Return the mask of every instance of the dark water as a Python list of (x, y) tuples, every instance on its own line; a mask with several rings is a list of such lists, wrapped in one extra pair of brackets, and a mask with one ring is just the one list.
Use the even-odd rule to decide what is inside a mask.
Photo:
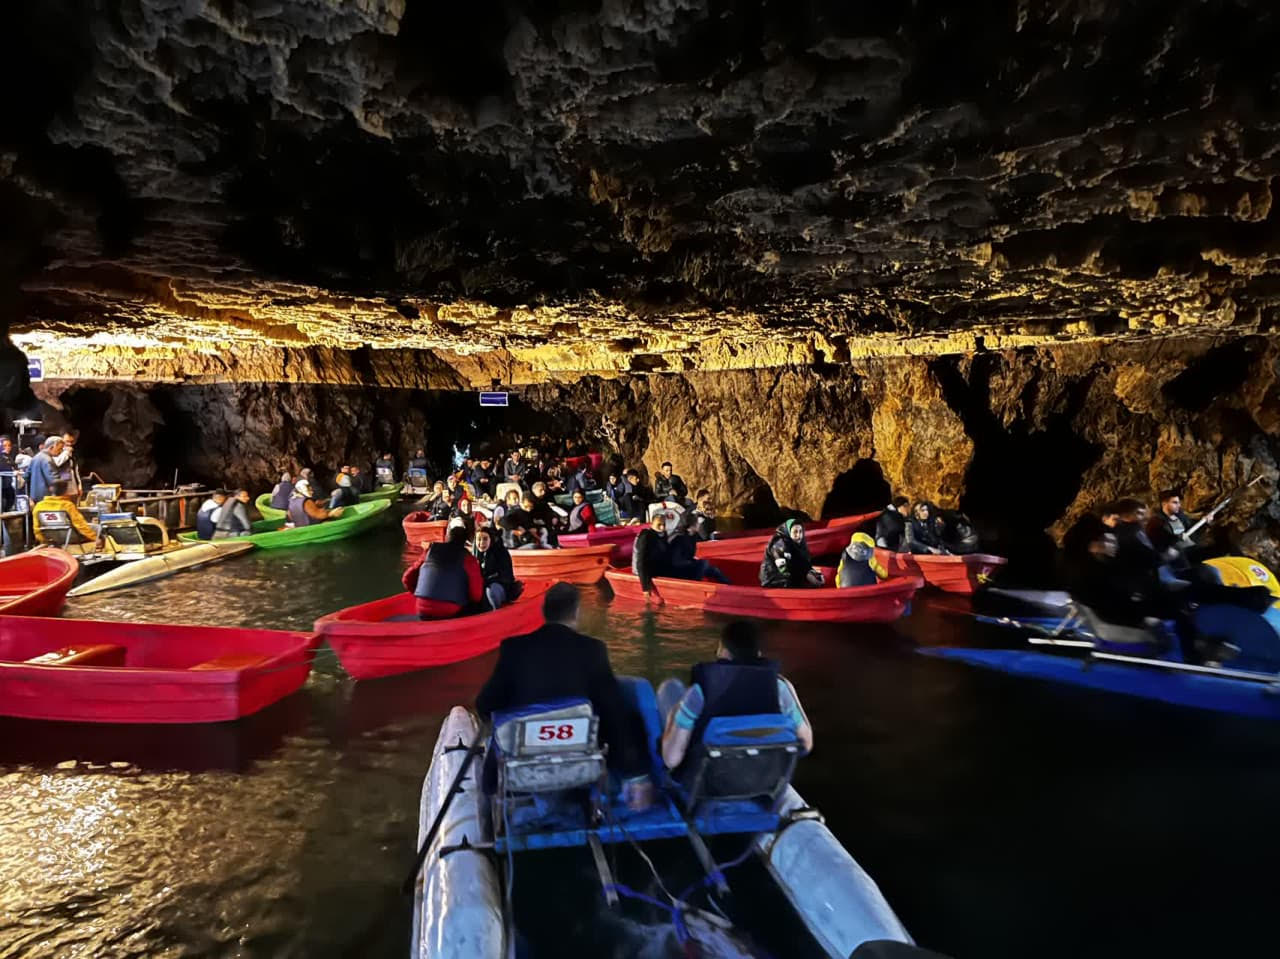
[[(800, 765), (796, 785), (873, 876), (919, 942), (958, 957), (1274, 956), (1275, 865), (1280, 859), (1280, 727), (1014, 679), (914, 655), (912, 645), (972, 639), (967, 622), (921, 603), (911, 618), (893, 627), (771, 624), (767, 640), (800, 692), (816, 729), (816, 752)], [(361, 684), (350, 682), (325, 649), (303, 692), (242, 723), (207, 728), (107, 728), (0, 720), (0, 957), (134, 956), (311, 957), (406, 955), (410, 907), (395, 891), (412, 854), (419, 790), (441, 718), (454, 703), (468, 702), (491, 668), (491, 656), (426, 673)], [(305, 628), (322, 613), (398, 590), (402, 543), (397, 525), (353, 542), (248, 556), (192, 575), (69, 603), (66, 616)], [(687, 612), (612, 604), (604, 586), (588, 596), (583, 628), (608, 640), (616, 670), (661, 679), (711, 652), (720, 621)]]

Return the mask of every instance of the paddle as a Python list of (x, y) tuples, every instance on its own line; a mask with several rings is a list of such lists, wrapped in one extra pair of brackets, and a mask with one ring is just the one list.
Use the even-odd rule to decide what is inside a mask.
[(1246, 491), (1265, 477), (1259, 475), (1248, 483), (1238, 488), (1216, 505), (1199, 520), (1183, 533), (1181, 539), (1187, 543), (1191, 543), (1191, 537), (1203, 527), (1214, 520), (1218, 514), (1228, 506), (1236, 496)]
[(461, 784), (474, 757), (483, 751), (483, 745), (488, 736), (489, 723), (481, 724), (473, 743), (467, 748), (467, 752), (433, 822), (417, 854), (412, 868), (402, 884), (401, 890), (403, 895), (408, 895), (413, 891), (418, 875), (454, 797), (461, 789)]

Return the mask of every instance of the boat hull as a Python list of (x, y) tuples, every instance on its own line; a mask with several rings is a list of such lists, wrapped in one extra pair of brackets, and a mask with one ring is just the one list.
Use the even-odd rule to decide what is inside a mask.
[[(835, 518), (821, 522), (804, 524), (810, 554), (815, 557), (836, 553), (848, 545), (850, 536), (864, 524), (880, 516), (878, 512)], [(754, 559), (758, 562), (775, 532), (771, 530), (724, 534), (719, 538), (698, 543), (696, 556), (712, 560), (719, 558)]]
[(517, 580), (545, 579), (561, 581), (577, 585), (591, 585), (599, 582), (608, 568), (610, 559), (615, 547), (610, 544), (569, 549), (543, 550), (514, 550), (510, 552), (514, 574)]
[[(0, 714), (27, 719), (103, 723), (204, 723), (230, 721), (258, 711), (302, 687), (310, 670), (311, 653), (318, 639), (312, 634), (276, 631), (0, 616)], [(66, 647), (99, 646), (123, 647), (123, 665), (61, 665), (28, 663), (24, 661)], [(220, 669), (206, 665), (223, 657), (248, 657), (252, 660)]]
[(1003, 557), (987, 554), (949, 555), (945, 556), (896, 553), (877, 548), (876, 557), (891, 575), (912, 575), (921, 577), (929, 585), (944, 591), (959, 594), (971, 594), (988, 582), (990, 576), (1008, 561)]
[(167, 577), (180, 572), (197, 569), (254, 550), (254, 544), (233, 539), (195, 543), (179, 549), (123, 564), (72, 589), (68, 595), (72, 597), (80, 597), (110, 590), (129, 587)]
[(1158, 667), (1131, 665), (1110, 660), (1103, 661), (1018, 650), (937, 647), (919, 650), (923, 654), (1016, 675), (1183, 706), (1258, 718), (1280, 720), (1280, 686), (1259, 682), (1188, 672), (1166, 671)]
[(59, 615), (69, 591), (80, 570), (80, 564), (74, 556), (52, 547), (40, 547), (21, 554), (0, 559), (0, 615), (55, 617)]
[(430, 514), (423, 511), (416, 511), (408, 514), (402, 521), (402, 525), (408, 545), (419, 547), (425, 543), (443, 542), (447, 531), (448, 520), (430, 520)]
[(333, 648), (344, 668), (354, 678), (360, 680), (379, 678), (462, 661), (492, 651), (507, 637), (531, 631), (543, 622), (541, 608), (542, 594), (552, 585), (547, 581), (530, 582), (516, 601), (495, 611), (464, 617), (432, 621), (387, 622), (388, 617), (414, 615), (416, 599), (407, 592), (332, 613), (316, 621), (315, 630)]
[[(351, 537), (363, 532), (379, 521), (391, 505), (389, 501), (382, 500), (348, 507), (341, 518), (303, 527), (281, 528), (280, 521), (264, 520), (253, 524), (253, 532), (249, 535), (236, 538), (264, 549), (273, 549), (327, 542)], [(202, 542), (194, 532), (180, 534), (178, 540), (187, 543)]]
[[(655, 578), (653, 592), (659, 602), (674, 606), (697, 609), (716, 614), (788, 621), (855, 622), (891, 622), (908, 613), (912, 599), (923, 583), (915, 577), (896, 577), (873, 586), (838, 589), (830, 586), (808, 589), (765, 589), (757, 586), (727, 585), (706, 581), (661, 578)], [(620, 599), (645, 601), (638, 577), (627, 571), (611, 569), (604, 576)]]
[(610, 544), (615, 547), (615, 558), (622, 563), (629, 563), (632, 556), (636, 536), (646, 527), (642, 525), (613, 527), (598, 527), (590, 533), (582, 534), (564, 534), (557, 537), (561, 547), (567, 549), (576, 549), (589, 546), (598, 546)]

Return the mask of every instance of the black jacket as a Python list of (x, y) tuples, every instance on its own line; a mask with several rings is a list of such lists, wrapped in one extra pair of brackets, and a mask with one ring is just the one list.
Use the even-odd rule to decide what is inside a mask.
[(497, 583), (509, 588), (515, 583), (512, 560), (509, 552), (503, 544), (491, 538), (491, 544), (487, 551), (475, 554), (480, 565), (485, 585)]
[(905, 532), (906, 521), (904, 516), (895, 509), (885, 509), (881, 514), (877, 522), (875, 534), (876, 546), (896, 552), (901, 549)]
[(647, 591), (652, 588), (652, 580), (656, 577), (665, 577), (670, 575), (670, 551), (666, 537), (647, 527), (637, 535), (634, 545), (632, 557), (632, 571), (639, 578), (642, 588)]
[(670, 478), (660, 471), (655, 479), (654, 490), (659, 499), (675, 498), (682, 500), (688, 496), (688, 489), (682, 478), (677, 474), (672, 474)]
[(808, 573), (813, 567), (812, 560), (806, 545), (792, 540), (784, 524), (776, 530), (767, 547), (761, 565), (759, 576), (761, 586), (767, 588), (798, 588), (806, 586)]
[(551, 700), (580, 697), (589, 699), (600, 721), (601, 739), (608, 744), (611, 763), (626, 776), (648, 773), (648, 759), (638, 718), (628, 709), (610, 665), (606, 648), (601, 641), (581, 634), (564, 624), (548, 623), (531, 633), (503, 640), (493, 673), (476, 698), (476, 709), (483, 718), (493, 713)]

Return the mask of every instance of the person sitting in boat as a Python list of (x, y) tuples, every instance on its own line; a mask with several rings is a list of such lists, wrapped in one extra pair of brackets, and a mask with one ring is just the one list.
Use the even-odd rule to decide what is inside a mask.
[(893, 498), (877, 520), (875, 536), (875, 545), (880, 548), (887, 549), (893, 552), (900, 552), (905, 534), (909, 501), (907, 497), (899, 495)]
[(954, 555), (966, 555), (978, 552), (979, 542), (977, 533), (967, 515), (959, 510), (939, 510), (939, 516), (943, 545), (947, 552)]
[(694, 509), (686, 515), (693, 516), (696, 522), (691, 529), (692, 534), (700, 541), (708, 541), (714, 539), (716, 534), (716, 521), (714, 504), (709, 490), (704, 488), (697, 492)]
[(631, 469), (626, 472), (625, 478), (628, 489), (620, 506), (620, 511), (626, 518), (644, 521), (647, 514), (648, 506), (657, 500), (652, 490), (641, 482), (638, 471)]
[(825, 581), (821, 573), (814, 568), (808, 548), (803, 524), (798, 519), (789, 519), (777, 528), (766, 548), (759, 572), (760, 586), (767, 588), (806, 588), (823, 586)]
[(533, 513), (534, 505), (532, 493), (526, 493), (520, 501), (520, 506), (513, 508), (509, 507), (505, 510), (500, 522), (504, 544), (510, 550), (539, 548), (542, 544), (535, 525)]
[(643, 592), (647, 597), (653, 589), (653, 578), (671, 576), (671, 560), (668, 539), (666, 533), (666, 517), (664, 513), (658, 512), (653, 516), (647, 529), (642, 530), (635, 538), (632, 555), (632, 572), (639, 580)]
[(683, 505), (687, 505), (688, 489), (683, 479), (673, 472), (673, 464), (668, 461), (662, 463), (660, 471), (655, 479), (654, 492), (658, 500), (671, 500)]
[(227, 496), (220, 509), (214, 513), (214, 531), (211, 539), (220, 539), (247, 535), (253, 531), (247, 508), (251, 502), (248, 490), (239, 489)]
[(459, 499), (449, 515), (450, 522), (458, 518), (464, 523), (468, 541), (474, 536), (476, 528), (476, 516), (473, 510), (473, 502), (466, 497)]
[[(574, 698), (588, 699), (600, 724), (600, 740), (607, 745), (610, 766), (623, 776), (623, 798), (634, 811), (652, 806), (655, 791), (648, 773), (649, 763), (648, 752), (611, 667), (606, 646), (599, 640), (576, 631), (581, 597), (577, 587), (558, 582), (545, 593), (542, 605), (545, 623), (534, 632), (503, 640), (494, 669), (475, 700), (476, 712), (485, 720), (495, 714), (539, 703)], [(484, 788), (491, 793), (496, 787), (496, 767), (487, 763), (484, 778)]]
[[(539, 540), (548, 546), (558, 547), (557, 528), (567, 521), (567, 514), (554, 504), (552, 494), (545, 483), (540, 481), (533, 484), (530, 493), (523, 498), (525, 509), (531, 513), (534, 524), (539, 532)], [(527, 504), (532, 503), (532, 508)]]
[(1175, 569), (1185, 570), (1200, 559), (1203, 551), (1194, 545), (1187, 534), (1195, 523), (1182, 509), (1181, 492), (1175, 489), (1168, 489), (1160, 492), (1160, 509), (1147, 523), (1146, 532), (1157, 552), (1168, 553)]
[(347, 473), (338, 473), (337, 482), (330, 496), (328, 505), (330, 509), (352, 506), (359, 502), (359, 496), (355, 489), (351, 475)]
[(668, 678), (659, 685), (656, 695), (659, 714), (664, 723), (660, 749), (663, 763), (679, 780), (681, 766), (692, 745), (698, 741), (710, 720), (719, 716), (783, 714), (792, 720), (798, 740), (806, 754), (813, 749), (813, 730), (792, 684), (779, 673), (777, 663), (761, 656), (758, 628), (753, 622), (738, 620), (725, 625), (713, 662), (697, 663), (693, 668), (688, 686), (678, 679)]
[(697, 544), (699, 540), (696, 530), (698, 519), (696, 514), (692, 511), (681, 514), (677, 527), (667, 542), (668, 574), (674, 578), (698, 581), (707, 579), (724, 584), (729, 584), (730, 580), (722, 571), (707, 560), (696, 557)]
[(428, 510), (433, 521), (446, 520), (450, 518), (455, 505), (453, 492), (442, 486), (437, 496), (430, 501)]
[(875, 556), (875, 543), (871, 536), (864, 532), (857, 532), (852, 535), (848, 546), (842, 551), (837, 571), (836, 584), (838, 588), (845, 588), (874, 585), (888, 578), (888, 572)]
[(944, 545), (942, 523), (932, 505), (924, 500), (916, 504), (911, 517), (907, 522), (901, 551), (916, 554), (946, 555), (948, 551)]
[(374, 462), (374, 475), (378, 484), (383, 485), (392, 485), (395, 481), (395, 461), (390, 452), (382, 452)]
[[(47, 494), (34, 504), (32, 519), (34, 536), (38, 543), (59, 546), (70, 544), (95, 543), (99, 537), (99, 531), (88, 522), (68, 494), (68, 485), (66, 481), (58, 479), (53, 481)], [(67, 514), (71, 525), (70, 534), (62, 532), (43, 534), (41, 528), (41, 512), (62, 511)]]
[(626, 485), (616, 472), (610, 471), (607, 477), (607, 481), (603, 489), (604, 496), (613, 503), (615, 507), (619, 512), (621, 511), (620, 502), (621, 498), (628, 491)]
[(374, 488), (371, 474), (357, 465), (352, 465), (350, 473), (352, 488), (360, 495), (372, 493)]
[(482, 457), (479, 462), (472, 470), (471, 481), (478, 497), (482, 499), (491, 498), (496, 489), (497, 483), (491, 458), (486, 455)]
[(275, 509), (287, 511), (289, 500), (292, 495), (294, 487), (291, 474), (287, 471), (283, 471), (278, 482), (273, 488), (271, 493), (270, 506)]
[(520, 509), (521, 503), (521, 495), (519, 491), (514, 489), (507, 489), (504, 501), (496, 505), (493, 509), (491, 521), (491, 525), (496, 528), (500, 528), (503, 516), (509, 511)]
[(209, 496), (200, 506), (195, 517), (195, 527), (198, 539), (209, 540), (213, 538), (216, 528), (217, 519), (228, 495), (227, 491), (223, 489), (216, 489)]
[(511, 452), (509, 458), (503, 463), (503, 476), (505, 482), (516, 484), (523, 487), (526, 471), (526, 467), (522, 461), (520, 452), (517, 448)]
[(427, 460), (424, 449), (418, 448), (410, 458), (407, 469), (414, 470), (425, 471), (427, 468)]
[(571, 476), (566, 488), (570, 495), (579, 490), (584, 492), (595, 489), (598, 485), (595, 477), (590, 470), (589, 462), (581, 465)]
[(296, 527), (303, 527), (320, 523), (327, 520), (340, 518), (344, 511), (343, 507), (326, 509), (313, 499), (313, 491), (309, 480), (301, 479), (296, 483), (287, 512), (288, 519)]
[(454, 617), (480, 603), (485, 597), (484, 581), (479, 562), (467, 549), (467, 535), (464, 523), (460, 520), (452, 520), (444, 542), (423, 544), (423, 554), (402, 576), (403, 586), (417, 598), (416, 610), (420, 620), (436, 620)]
[(490, 608), (495, 610), (517, 598), (521, 591), (521, 584), (515, 579), (511, 557), (505, 546), (486, 529), (477, 529), (474, 541), (475, 556), (480, 566), (484, 583), (485, 596)]
[(576, 489), (572, 494), (572, 506), (569, 514), (567, 530), (570, 534), (589, 533), (595, 528), (597, 521), (595, 512), (591, 504), (587, 502), (584, 490)]

